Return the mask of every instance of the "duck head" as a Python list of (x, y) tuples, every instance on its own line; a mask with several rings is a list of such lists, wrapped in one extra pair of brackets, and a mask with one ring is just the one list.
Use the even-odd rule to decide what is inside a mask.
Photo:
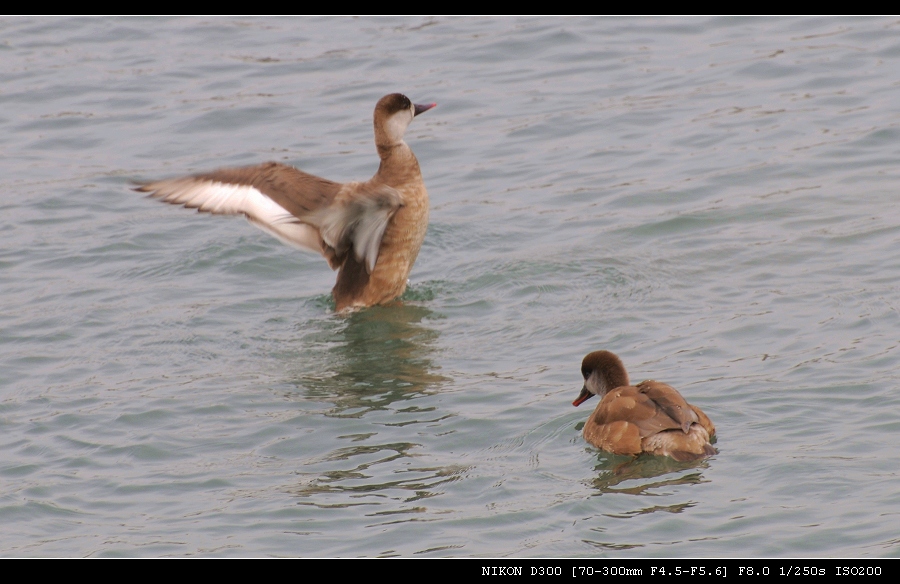
[(581, 369), (584, 380), (584, 385), (578, 397), (573, 402), (573, 406), (578, 406), (595, 395), (601, 398), (608, 392), (616, 388), (629, 385), (629, 380), (627, 372), (621, 360), (614, 354), (608, 351), (595, 351), (585, 356), (582, 363)]
[(376, 105), (374, 115), (375, 142), (379, 146), (392, 146), (402, 142), (407, 127), (414, 117), (436, 106), (436, 103), (424, 104), (415, 104), (405, 95), (398, 93), (383, 96)]

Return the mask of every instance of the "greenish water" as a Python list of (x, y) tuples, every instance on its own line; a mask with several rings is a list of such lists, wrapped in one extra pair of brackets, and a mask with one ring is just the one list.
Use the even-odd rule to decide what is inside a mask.
[[(6, 18), (0, 20), (0, 209), (0, 524), (0, 553), (6, 556), (590, 556), (621, 557), (896, 556), (898, 397), (898, 169), (900, 154), (900, 23), (894, 18), (496, 18)], [(287, 248), (240, 219), (203, 216), (156, 203), (129, 190), (130, 182), (276, 159), (334, 180), (368, 179), (378, 166), (371, 133), (372, 108), (379, 96), (396, 91), (440, 106), (415, 120), (407, 135), (432, 196), (431, 225), (402, 304), (335, 316), (329, 294), (334, 276), (322, 259)], [(718, 427), (718, 456), (694, 464), (607, 455), (583, 443), (579, 431), (591, 408), (570, 406), (581, 385), (580, 360), (597, 348), (619, 353), (634, 379), (665, 380), (706, 411)]]

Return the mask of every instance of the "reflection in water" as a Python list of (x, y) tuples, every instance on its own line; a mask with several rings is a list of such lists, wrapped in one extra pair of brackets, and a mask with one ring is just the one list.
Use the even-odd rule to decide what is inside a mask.
[(429, 356), (439, 332), (420, 324), (433, 315), (432, 311), (418, 306), (403, 305), (398, 303), (387, 307), (375, 307), (345, 316), (335, 316), (336, 328), (309, 334), (302, 340), (323, 352), (320, 359), (315, 359), (321, 369), (299, 381), (309, 396), (334, 402), (335, 407), (329, 415), (337, 416), (360, 417), (373, 410), (384, 409), (397, 400), (407, 400), (447, 382), (448, 378), (431, 372), (436, 369)]
[[(699, 484), (705, 482), (700, 472), (681, 473), (685, 471), (709, 467), (709, 459), (702, 459), (697, 461), (679, 462), (669, 457), (644, 455), (635, 458), (604, 453), (600, 456), (601, 463), (594, 468), (601, 473), (592, 482), (592, 486), (599, 491), (599, 494), (618, 493), (655, 496), (662, 493), (657, 492), (664, 487), (693, 484)], [(628, 480), (638, 483), (625, 487), (617, 487)], [(665, 475), (675, 475), (661, 480), (651, 480)]]
[[(632, 499), (636, 502), (660, 501), (657, 497), (669, 498), (679, 492), (678, 486), (697, 485), (707, 482), (700, 471), (709, 467), (710, 458), (680, 463), (669, 457), (645, 455), (634, 457), (615, 455), (603, 452), (600, 456), (600, 463), (595, 468), (600, 474), (590, 482), (599, 495), (634, 495), (656, 499)], [(688, 500), (682, 502), (665, 505), (652, 504), (627, 510), (603, 513), (605, 517), (612, 520), (625, 519), (634, 519), (641, 516), (651, 516), (660, 513), (678, 514), (697, 505), (696, 501)], [(619, 541), (602, 541), (583, 539), (584, 543), (605, 550), (622, 550), (644, 547), (645, 543), (626, 543)], [(657, 538), (673, 537), (669, 544), (683, 540), (684, 534), (675, 531), (657, 533)], [(613, 532), (617, 529), (610, 524), (605, 527), (596, 527), (591, 530), (605, 535), (607, 531)], [(627, 506), (629, 500), (619, 496), (616, 501), (623, 506)], [(660, 539), (656, 544), (664, 543)]]
[(354, 420), (347, 433), (336, 437), (342, 442), (326, 446), (327, 452), (304, 460), (299, 482), (288, 489), (302, 499), (301, 504), (323, 509), (336, 509), (367, 505), (375, 506), (368, 515), (390, 523), (422, 518), (429, 510), (420, 502), (442, 494), (441, 485), (458, 480), (467, 468), (459, 465), (441, 466), (422, 464), (414, 452), (422, 445), (407, 440), (420, 432), (406, 426), (421, 424), (435, 426), (450, 414), (437, 413), (435, 408), (403, 403), (426, 395), (450, 380), (433, 372), (437, 367), (430, 358), (438, 332), (422, 324), (434, 314), (425, 308), (397, 303), (386, 307), (375, 307), (345, 316), (339, 315), (315, 322), (319, 330), (305, 334), (302, 340), (307, 366), (314, 366), (317, 370), (304, 372), (296, 382), (306, 396), (333, 404), (323, 415)]

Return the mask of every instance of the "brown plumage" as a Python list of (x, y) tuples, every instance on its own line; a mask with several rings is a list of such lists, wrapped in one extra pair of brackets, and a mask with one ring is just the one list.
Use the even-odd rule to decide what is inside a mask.
[(428, 196), (416, 157), (403, 139), (406, 128), (415, 116), (435, 106), (414, 104), (403, 94), (391, 94), (379, 99), (374, 112), (375, 142), (381, 163), (376, 173), (369, 181), (344, 183), (333, 182), (276, 162), (241, 168), (226, 168), (207, 173), (146, 183), (135, 189), (165, 202), (215, 214), (245, 215), (251, 223), (290, 245), (322, 254), (332, 268), (338, 270), (337, 281), (332, 291), (338, 311), (387, 303), (401, 295), (405, 290), (410, 272), (423, 242), (428, 222)]
[(634, 387), (630, 385), (625, 367), (616, 355), (607, 351), (596, 351), (587, 355), (582, 362), (584, 385), (573, 405), (577, 406), (595, 395), (602, 399), (585, 424), (582, 435), (591, 444), (614, 454), (637, 455), (643, 452), (668, 456), (680, 461), (695, 460), (717, 453), (709, 439), (715, 435), (715, 427), (706, 415), (698, 407), (688, 404), (677, 390), (666, 384), (651, 380), (644, 381)]

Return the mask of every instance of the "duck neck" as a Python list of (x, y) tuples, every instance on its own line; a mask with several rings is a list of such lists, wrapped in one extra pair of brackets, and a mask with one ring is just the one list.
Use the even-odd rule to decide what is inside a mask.
[(629, 378), (627, 373), (623, 366), (623, 368), (611, 371), (605, 381), (608, 385), (607, 391), (620, 387), (629, 386), (630, 384)]
[(601, 398), (610, 391), (617, 388), (630, 385), (627, 373), (623, 370), (601, 371), (595, 370), (588, 379), (586, 385), (590, 391)]
[(380, 143), (376, 144), (379, 156), (381, 161), (378, 172), (379, 175), (401, 178), (420, 176), (420, 170), (418, 162), (412, 151), (406, 143), (402, 141), (391, 143)]

